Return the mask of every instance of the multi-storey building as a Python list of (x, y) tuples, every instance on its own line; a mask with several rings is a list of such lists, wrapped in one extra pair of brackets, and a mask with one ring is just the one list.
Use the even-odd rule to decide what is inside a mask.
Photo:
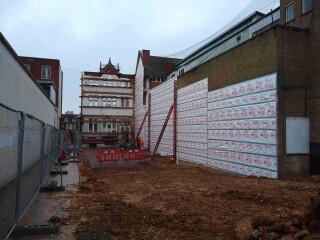
[(70, 132), (79, 131), (80, 129), (80, 115), (76, 114), (73, 114), (73, 111), (67, 111), (66, 113), (61, 115), (60, 128), (60, 129), (69, 131)]
[[(135, 85), (135, 130), (138, 131), (143, 121), (144, 116), (147, 110), (147, 94), (149, 90), (154, 88), (158, 86), (167, 80), (167, 76), (171, 74), (174, 70), (175, 66), (181, 59), (163, 57), (150, 55), (150, 50), (143, 50), (138, 52), (138, 54), (136, 66)], [(144, 139), (146, 139), (146, 133), (143, 127), (140, 136)], [(150, 146), (146, 146), (147, 148)]]
[(61, 119), (62, 109), (62, 100), (63, 78), (63, 73), (61, 68), (60, 61), (57, 59), (38, 58), (34, 57), (19, 56), (24, 65), (34, 77), (39, 85), (41, 86), (44, 91), (49, 97), (50, 99), (58, 109), (58, 113), (59, 119)]
[(90, 147), (104, 147), (116, 144), (119, 141), (129, 141), (132, 139), (133, 129), (133, 101), (134, 75), (120, 73), (119, 65), (115, 66), (112, 63), (110, 58), (108, 64), (104, 65), (100, 64), (100, 72), (83, 72), (81, 79), (81, 128), (83, 139), (83, 144)]

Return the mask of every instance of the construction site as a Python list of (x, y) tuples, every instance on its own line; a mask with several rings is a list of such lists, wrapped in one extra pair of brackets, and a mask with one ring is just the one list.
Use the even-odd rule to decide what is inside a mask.
[[(20, 99), (18, 103), (6, 100), (10, 94), (0, 100), (0, 221), (0, 239), (98, 239), (150, 239), (159, 240), (180, 239), (299, 240), (320, 239), (320, 90), (319, 73), (320, 1), (301, 1), (281, 0), (279, 5), (271, 9), (258, 8), (236, 19), (181, 58), (177, 55), (154, 56), (146, 49), (138, 51), (134, 74), (121, 73), (119, 64), (100, 63), (99, 71), (85, 71), (81, 73), (80, 115), (70, 114), (62, 120), (64, 129), (59, 128), (57, 119), (62, 119), (54, 93), (51, 98), (40, 88), (31, 72), (27, 70), (5, 38), (0, 34), (1, 48), (6, 60), (0, 67), (6, 71), (0, 79), (13, 89), (9, 82), (23, 77), (29, 83), (31, 91), (36, 93), (43, 99), (44, 105), (19, 108), (28, 101)], [(30, 102), (36, 103), (39, 99), (32, 95)], [(51, 68), (46, 67), (45, 73), (51, 73)], [(12, 76), (15, 68), (20, 75)], [(49, 93), (55, 89), (54, 83)], [(67, 132), (70, 124), (72, 132)]]

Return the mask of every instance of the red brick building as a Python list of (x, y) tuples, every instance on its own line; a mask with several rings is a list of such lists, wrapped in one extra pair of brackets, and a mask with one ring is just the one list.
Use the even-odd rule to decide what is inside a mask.
[(58, 109), (59, 118), (61, 118), (62, 110), (62, 100), (63, 78), (63, 74), (60, 63), (60, 60), (56, 59), (39, 58), (33, 57), (20, 56), (21, 61), (34, 77), (44, 90)]

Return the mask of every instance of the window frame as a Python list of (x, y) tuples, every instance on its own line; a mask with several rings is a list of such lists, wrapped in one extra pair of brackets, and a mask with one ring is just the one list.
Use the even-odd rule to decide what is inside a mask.
[(43, 65), (41, 67), (41, 79), (46, 79), (50, 80), (51, 78), (52, 71), (51, 66)]
[(99, 99), (98, 98), (94, 98), (94, 106), (97, 106), (95, 107), (99, 106)]
[[(295, 20), (295, 4), (293, 0), (292, 2), (285, 6), (285, 23), (288, 23)], [(288, 11), (291, 6), (293, 7), (293, 14), (292, 19), (290, 19), (288, 18), (289, 14), (288, 16)]]
[(30, 72), (31, 72), (31, 65), (29, 64), (24, 64), (25, 68)]
[(103, 98), (103, 106), (107, 106), (107, 98)]
[[(313, 1), (314, 0), (302, 0), (301, 3), (301, 14), (303, 15), (307, 13), (312, 11), (313, 9), (313, 4), (314, 6)], [(306, 5), (304, 4), (308, 1), (311, 1), (308, 3), (311, 3), (311, 8), (307, 10), (308, 9), (304, 10), (304, 8)]]

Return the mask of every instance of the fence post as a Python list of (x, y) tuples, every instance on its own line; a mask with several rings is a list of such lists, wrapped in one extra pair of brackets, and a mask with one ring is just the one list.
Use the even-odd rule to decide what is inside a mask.
[(75, 160), (75, 152), (76, 140), (77, 136), (76, 138), (77, 134), (77, 132), (74, 132), (73, 139), (72, 138), (73, 146), (72, 150), (73, 160)]
[(45, 150), (45, 146), (46, 132), (46, 125), (44, 124), (43, 123), (42, 132), (43, 130), (42, 134), (41, 139), (42, 137), (41, 146), (41, 163), (40, 180), (40, 186), (42, 185), (43, 177), (43, 165), (45, 157), (45, 153), (44, 155)]
[(20, 212), (20, 206), (21, 186), (21, 180), (22, 170), (23, 150), (24, 135), (25, 129), (25, 114), (21, 113), (21, 120), (19, 120), (18, 125), (18, 140), (17, 159), (17, 186), (16, 195), (15, 218), (16, 224), (18, 223)]

